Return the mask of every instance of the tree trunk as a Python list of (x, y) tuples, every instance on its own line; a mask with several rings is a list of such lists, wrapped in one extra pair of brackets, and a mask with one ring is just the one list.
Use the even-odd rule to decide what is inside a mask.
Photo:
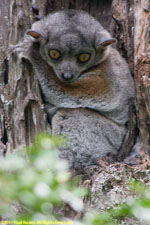
[[(9, 60), (8, 66), (9, 70), (8, 80), (8, 84), (6, 84), (5, 93), (5, 100), (4, 104), (5, 116), (5, 120), (7, 135), (8, 142), (7, 143), (7, 150), (8, 152), (18, 147), (30, 144), (35, 134), (41, 131), (45, 131), (50, 132), (50, 128), (46, 118), (45, 112), (43, 110), (43, 105), (41, 99), (38, 83), (35, 77), (30, 64), (17, 58), (18, 55), (12, 54)], [(9, 45), (14, 45), (23, 39), (25, 32), (31, 25), (33, 21), (31, 1), (16, 0), (12, 0), (10, 5), (9, 12), (10, 33), (9, 34)]]
[[(1, 97), (0, 102), (0, 111), (1, 115), (0, 120), (0, 132), (1, 148), (4, 152), (6, 146), (8, 152), (22, 145), (30, 145), (35, 134), (40, 131), (46, 131), (50, 132), (50, 126), (47, 121), (42, 102), (39, 87), (32, 68), (28, 62), (24, 61), (20, 61), (14, 53), (10, 58), (6, 58), (8, 45), (14, 45), (23, 40), (24, 35), (26, 30), (31, 27), (31, 24), (42, 17), (55, 10), (66, 9), (81, 9), (86, 11), (97, 18), (104, 27), (111, 32), (112, 35), (117, 38), (118, 42), (117, 46), (123, 57), (125, 57), (129, 64), (130, 69), (135, 80), (137, 95), (137, 117), (141, 140), (142, 151), (149, 154), (149, 148), (150, 136), (149, 131), (150, 127), (149, 122), (150, 112), (149, 93), (150, 53), (149, 55), (150, 41), (150, 33), (149, 29), (150, 13), (150, 4), (148, 0), (130, 0), (126, 1), (122, 0), (95, 0), (91, 1), (83, 0), (36, 0), (32, 1), (16, 0), (10, 0), (8, 5), (7, 0), (3, 0), (0, 4), (0, 20), (3, 28), (0, 31), (0, 46), (2, 50), (2, 54), (0, 56), (0, 63), (1, 67), (0, 72), (0, 93)], [(9, 38), (8, 35), (8, 16), (9, 18)]]
[(6, 54), (8, 45), (8, 1), (6, 0), (0, 2), (0, 22), (1, 20), (0, 27), (0, 156), (3, 155), (6, 149), (6, 146), (5, 146), (8, 140), (7, 139), (5, 124), (5, 120), (4, 105), (3, 106), (4, 100), (4, 87), (7, 82), (8, 78), (8, 67), (7, 58)]
[(150, 78), (149, 80), (150, 72), (150, 29), (149, 31), (150, 23), (150, 2), (146, 0), (143, 0), (139, 1), (135, 1), (135, 17), (136, 21), (134, 31), (134, 66), (135, 78), (137, 94), (137, 114), (138, 118), (139, 126), (141, 141), (141, 146), (142, 152), (146, 153), (146, 154), (150, 155), (150, 102), (149, 98), (150, 88)]

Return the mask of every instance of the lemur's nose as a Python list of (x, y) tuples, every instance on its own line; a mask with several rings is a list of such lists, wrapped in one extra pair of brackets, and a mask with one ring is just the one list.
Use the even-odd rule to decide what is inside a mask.
[(64, 81), (68, 81), (72, 80), (73, 76), (74, 75), (68, 72), (64, 73), (61, 74), (61, 75)]

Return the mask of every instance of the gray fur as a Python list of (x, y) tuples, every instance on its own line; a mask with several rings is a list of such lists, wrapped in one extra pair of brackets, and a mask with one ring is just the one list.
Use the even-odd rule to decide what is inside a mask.
[[(21, 54), (21, 57), (26, 57), (33, 65), (43, 93), (47, 112), (52, 125), (52, 134), (61, 134), (67, 136), (70, 144), (66, 149), (61, 149), (61, 156), (68, 159), (71, 167), (80, 167), (89, 165), (95, 162), (98, 157), (110, 154), (117, 155), (126, 134), (126, 125), (129, 120), (129, 106), (134, 100), (134, 83), (127, 64), (120, 55), (117, 50), (109, 45), (115, 41), (106, 30), (93, 17), (82, 11), (62, 11), (50, 14), (40, 21), (33, 24), (31, 31), (35, 31), (41, 36), (37, 39), (27, 36), (22, 44), (18, 45), (18, 50)], [(104, 94), (94, 95), (89, 94), (85, 95), (73, 95), (67, 92), (67, 88), (73, 89), (77, 82), (80, 84), (86, 77), (90, 80), (93, 76), (99, 76), (106, 81), (108, 87)], [(57, 61), (51, 60), (48, 54), (48, 49), (57, 49), (61, 52), (63, 56), (61, 60)], [(78, 54), (88, 52), (92, 55), (87, 63), (78, 63), (77, 58)], [(73, 73), (73, 78), (69, 82), (62, 79), (61, 73)], [(57, 82), (55, 83), (50, 74), (54, 71)]]
[(61, 134), (69, 140), (67, 147), (61, 149), (61, 157), (67, 159), (69, 162), (69, 166), (75, 168), (81, 168), (84, 166), (88, 166), (92, 164), (95, 164), (97, 160), (100, 156), (104, 157), (111, 154), (113, 156), (117, 155), (117, 152), (121, 145), (125, 134), (127, 130), (122, 126), (118, 126), (117, 124), (103, 116), (98, 113), (88, 109), (62, 109), (52, 118), (53, 130), (53, 134)]

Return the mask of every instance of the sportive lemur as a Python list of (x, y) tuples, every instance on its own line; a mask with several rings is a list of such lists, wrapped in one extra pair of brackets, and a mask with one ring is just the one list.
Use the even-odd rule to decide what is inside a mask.
[(98, 158), (109, 155), (118, 155), (127, 132), (127, 125), (129, 121), (129, 106), (134, 105), (135, 93), (135, 89), (133, 80), (126, 62), (115, 48), (111, 46), (116, 41), (101, 25), (97, 20), (84, 11), (67, 10), (52, 13), (32, 25), (31, 29), (27, 31), (20, 51), (23, 57), (27, 58), (32, 64), (41, 88), (47, 114), (52, 127), (52, 134), (60, 134), (66, 136), (68, 140), (68, 145), (60, 150), (60, 156), (69, 160), (70, 167), (75, 167), (75, 168), (87, 166), (95, 163)]

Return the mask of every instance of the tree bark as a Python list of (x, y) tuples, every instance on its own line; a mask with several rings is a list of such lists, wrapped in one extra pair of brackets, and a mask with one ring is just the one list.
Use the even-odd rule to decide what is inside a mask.
[[(150, 82), (149, 78), (150, 64), (150, 56), (149, 52), (150, 44), (150, 33), (149, 29), (150, 13), (150, 3), (146, 0), (130, 0), (126, 1), (122, 0), (95, 0), (91, 1), (83, 0), (32, 0), (34, 1), (11, 0), (9, 5), (7, 0), (3, 0), (0, 4), (0, 9), (1, 11), (0, 18), (2, 25), (2, 30), (0, 30), (0, 34), (2, 37), (0, 40), (0, 47), (4, 45), (0, 59), (0, 63), (1, 67), (0, 72), (0, 96), (1, 94), (0, 111), (1, 115), (0, 120), (0, 139), (3, 144), (6, 145), (8, 152), (22, 145), (27, 145), (31, 143), (35, 134), (40, 131), (46, 131), (50, 132), (50, 126), (47, 121), (45, 113), (43, 109), (43, 105), (38, 84), (31, 66), (26, 60), (22, 61), (14, 54), (10, 57), (8, 63), (6, 58), (8, 45), (14, 45), (23, 40), (24, 35), (26, 30), (31, 27), (31, 24), (54, 10), (69, 9), (79, 9), (84, 10), (95, 16), (106, 29), (110, 31), (113, 36), (117, 38), (118, 42), (117, 46), (120, 52), (126, 59), (129, 64), (130, 69), (135, 80), (137, 95), (137, 114), (138, 124), (141, 141), (142, 151), (148, 154), (150, 153), (149, 145), (150, 139), (150, 128), (149, 121), (150, 117), (149, 88)], [(8, 37), (8, 20), (4, 14), (9, 18), (9, 40)]]
[(150, 71), (150, 56), (149, 52), (150, 46), (150, 33), (149, 29), (150, 21), (150, 2), (146, 0), (132, 0), (124, 1), (114, 0), (112, 6), (113, 17), (115, 20), (117, 26), (115, 26), (119, 35), (118, 40), (119, 43), (118, 48), (122, 51), (123, 55), (127, 60), (135, 79), (136, 91), (136, 104), (137, 118), (139, 131), (141, 142), (141, 153), (144, 153), (150, 155), (150, 126), (149, 119), (150, 121), (149, 87), (150, 83), (149, 79)]
[(8, 67), (7, 58), (6, 53), (7, 55), (8, 41), (8, 1), (6, 0), (0, 2), (0, 22), (1, 20), (0, 27), (0, 155), (3, 155), (6, 149), (6, 147), (5, 145), (7, 141), (6, 129), (5, 125), (5, 121), (4, 104), (3, 106), (4, 100), (4, 87), (7, 82), (8, 78)]
[(150, 102), (149, 98), (150, 88), (150, 77), (149, 79), (150, 73), (150, 29), (149, 31), (150, 23), (150, 2), (145, 0), (140, 0), (142, 1), (135, 1), (134, 5), (135, 9), (135, 19), (136, 21), (134, 31), (134, 66), (135, 78), (137, 94), (137, 111), (139, 126), (141, 141), (141, 146), (142, 152), (146, 153), (146, 154), (150, 155)]

